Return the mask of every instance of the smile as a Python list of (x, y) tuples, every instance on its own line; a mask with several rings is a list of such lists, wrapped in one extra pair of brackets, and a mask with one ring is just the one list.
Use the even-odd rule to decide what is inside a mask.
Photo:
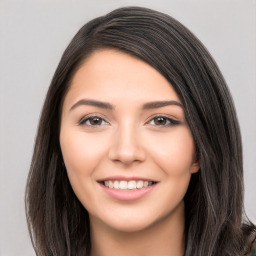
[(153, 185), (157, 183), (153, 181), (149, 181), (137, 180), (139, 181), (133, 180), (128, 181), (122, 180), (106, 180), (108, 181), (103, 181), (102, 184), (106, 187), (110, 188), (111, 189), (128, 190), (132, 190), (145, 188)]
[(133, 177), (120, 177), (114, 176), (116, 177), (110, 177), (103, 180), (99, 180), (97, 181), (101, 188), (107, 195), (116, 200), (121, 201), (135, 201), (145, 196), (155, 189), (156, 186), (158, 185), (159, 181), (147, 180), (145, 178)]

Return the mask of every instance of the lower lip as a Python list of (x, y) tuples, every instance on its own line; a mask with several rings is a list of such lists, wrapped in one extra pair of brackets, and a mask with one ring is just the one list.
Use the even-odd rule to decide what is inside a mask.
[(110, 196), (115, 199), (123, 201), (134, 201), (139, 199), (143, 197), (149, 193), (154, 189), (157, 184), (157, 183), (152, 185), (145, 188), (130, 190), (124, 190), (109, 188), (100, 183), (99, 184), (104, 191), (105, 192)]

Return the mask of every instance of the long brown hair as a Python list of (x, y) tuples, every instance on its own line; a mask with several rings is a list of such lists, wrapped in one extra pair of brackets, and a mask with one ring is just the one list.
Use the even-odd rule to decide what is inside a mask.
[(232, 98), (221, 73), (213, 59), (201, 42), (184, 26), (168, 15), (149, 9), (138, 7), (128, 7), (118, 9), (104, 16), (95, 19), (86, 24), (80, 29), (64, 52), (53, 78), (46, 97), (42, 112), (35, 144), (33, 157), (26, 187), (26, 206), (27, 220), (33, 245), (37, 254), (44, 256), (55, 255), (80, 256), (89, 255), (91, 246), (88, 212), (81, 204), (75, 195), (70, 185), (64, 165), (59, 141), (60, 121), (60, 114), (62, 110), (62, 103), (74, 74), (81, 64), (92, 52), (102, 48), (114, 48), (137, 57), (148, 63), (162, 74), (172, 85), (178, 94), (185, 108), (185, 114), (195, 142), (200, 171), (193, 175), (185, 197), (186, 235), (186, 243), (185, 256), (225, 256), (244, 255), (249, 246), (252, 236), (255, 235), (255, 226), (243, 217), (243, 176), (242, 147), (239, 126)]

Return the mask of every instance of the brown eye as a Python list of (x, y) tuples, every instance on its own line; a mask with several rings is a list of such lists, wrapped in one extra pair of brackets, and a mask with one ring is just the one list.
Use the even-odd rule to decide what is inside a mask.
[(102, 119), (98, 117), (93, 117), (88, 119), (90, 124), (93, 125), (101, 125), (102, 121)]
[(181, 123), (180, 122), (171, 118), (168, 118), (164, 116), (158, 116), (154, 117), (154, 118), (150, 120), (149, 124), (156, 126), (164, 126), (164, 127), (177, 125)]
[(167, 121), (165, 117), (157, 117), (153, 119), (155, 120), (154, 121), (156, 125), (165, 125)]
[(92, 117), (85, 118), (80, 121), (79, 123), (80, 125), (95, 126), (100, 126), (108, 123), (103, 119), (100, 117), (96, 116), (92, 116)]

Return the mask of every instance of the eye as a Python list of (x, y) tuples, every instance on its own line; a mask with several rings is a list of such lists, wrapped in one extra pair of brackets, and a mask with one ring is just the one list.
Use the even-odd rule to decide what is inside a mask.
[(89, 117), (82, 118), (79, 122), (79, 125), (94, 126), (101, 126), (106, 124), (110, 124), (107, 122), (102, 118), (98, 116), (91, 116)]
[(168, 118), (164, 116), (157, 116), (155, 117), (148, 122), (149, 124), (157, 126), (169, 126), (176, 125), (180, 124), (180, 122), (171, 118)]

